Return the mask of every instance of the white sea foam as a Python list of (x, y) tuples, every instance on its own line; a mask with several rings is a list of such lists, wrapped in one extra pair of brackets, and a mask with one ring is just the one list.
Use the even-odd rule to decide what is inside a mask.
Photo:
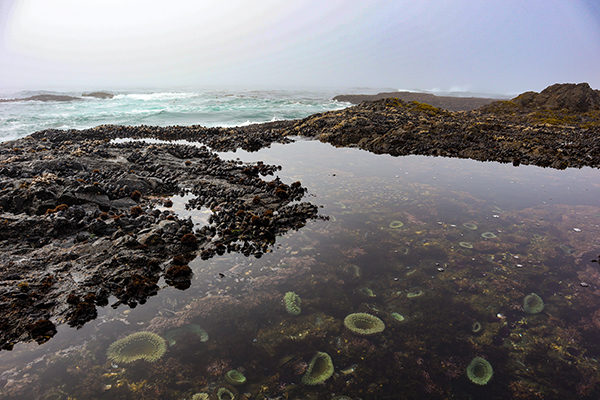
[(152, 93), (130, 94), (125, 95), (119, 98), (128, 98), (136, 100), (149, 101), (153, 101), (160, 100), (158, 101), (181, 99), (187, 99), (192, 98), (198, 96), (198, 93), (175, 92), (160, 92), (158, 93)]
[[(300, 119), (316, 113), (344, 108), (350, 104), (331, 100), (338, 93), (295, 91), (252, 91), (242, 90), (238, 92), (212, 90), (208, 91), (175, 91), (118, 93), (111, 99), (85, 98), (85, 101), (60, 102), (25, 102), (3, 103), (0, 109), (0, 141), (12, 140), (45, 129), (85, 129), (104, 124), (127, 125), (155, 125), (160, 126), (183, 125), (200, 125), (208, 127), (233, 127), (279, 120)], [(75, 93), (52, 93), (59, 94), (79, 95)]]

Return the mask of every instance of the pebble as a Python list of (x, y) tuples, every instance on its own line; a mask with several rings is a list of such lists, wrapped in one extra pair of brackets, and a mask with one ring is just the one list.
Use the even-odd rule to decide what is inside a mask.
[(585, 282), (581, 282), (580, 285), (582, 287), (589, 287), (589, 284)]

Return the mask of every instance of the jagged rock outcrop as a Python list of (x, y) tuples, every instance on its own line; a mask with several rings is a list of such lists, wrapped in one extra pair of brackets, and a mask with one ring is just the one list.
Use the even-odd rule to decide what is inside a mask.
[(102, 99), (111, 99), (115, 96), (113, 94), (106, 92), (93, 92), (89, 93), (84, 93), (83, 92), (82, 97), (90, 97)]
[(559, 109), (566, 109), (579, 112), (585, 112), (593, 110), (600, 110), (600, 91), (592, 89), (588, 83), (582, 83), (576, 84), (569, 83), (565, 84), (555, 84), (548, 87), (539, 93), (533, 92), (526, 92), (511, 100), (521, 107), (534, 108)]
[(469, 111), (491, 103), (499, 99), (476, 97), (465, 97), (439, 96), (428, 93), (421, 93), (401, 91), (399, 92), (385, 92), (372, 95), (364, 95), (360, 94), (352, 95), (339, 95), (332, 98), (337, 101), (348, 102), (355, 104), (359, 104), (365, 101), (374, 101), (389, 98), (397, 98), (404, 101), (416, 101), (451, 111)]

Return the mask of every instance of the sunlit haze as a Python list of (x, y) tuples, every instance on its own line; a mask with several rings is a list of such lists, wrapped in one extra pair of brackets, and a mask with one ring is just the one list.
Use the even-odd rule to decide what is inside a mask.
[(539, 91), (552, 83), (587, 82), (594, 88), (600, 88), (600, 7), (596, 1), (557, 0), (509, 1), (492, 2), (461, 0), (386, 1), (310, 0), (297, 1), (265, 0), (246, 1), (236, 0), (169, 1), (145, 0), (3, 0), (0, 4), (0, 90), (81, 88), (92, 89), (202, 87), (315, 88), (375, 88), (511, 94), (531, 90)]

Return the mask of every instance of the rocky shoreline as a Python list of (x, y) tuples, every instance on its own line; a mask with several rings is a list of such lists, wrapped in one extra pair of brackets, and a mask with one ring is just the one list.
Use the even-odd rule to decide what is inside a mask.
[(286, 131), (286, 135), (299, 135), (313, 138), (341, 147), (357, 147), (377, 154), (404, 155), (422, 155), (467, 158), (484, 161), (531, 165), (561, 169), (569, 167), (600, 167), (600, 146), (597, 140), (600, 133), (600, 91), (591, 89), (587, 83), (577, 84), (559, 84), (551, 86), (540, 93), (527, 92), (509, 101), (497, 101), (471, 111), (453, 112), (415, 101), (408, 102), (395, 98), (387, 98), (365, 103), (342, 110), (317, 114), (296, 122)]
[[(586, 84), (553, 86), (540, 93), (526, 93), (510, 101), (495, 102), (472, 111), (452, 112), (423, 103), (387, 98), (340, 110), (319, 114), (297, 121), (282, 121), (236, 128), (103, 126), (79, 131), (45, 130), (15, 141), (0, 143), (0, 223), (0, 261), (4, 267), (0, 273), (0, 347), (7, 350), (20, 341), (48, 341), (56, 332), (56, 324), (65, 323), (78, 327), (97, 316), (96, 306), (107, 306), (110, 295), (118, 299), (114, 306), (125, 303), (133, 308), (158, 292), (160, 279), (183, 290), (190, 285), (191, 271), (187, 264), (197, 256), (206, 259), (228, 251), (258, 257), (272, 248), (278, 234), (302, 227), (310, 218), (319, 218), (316, 205), (300, 201), (306, 190), (299, 181), (288, 185), (273, 177), (278, 166), (222, 160), (214, 152), (241, 148), (252, 152), (275, 142), (289, 143), (295, 135), (313, 138), (339, 146), (357, 147), (380, 154), (403, 155), (414, 154), (468, 158), (557, 168), (576, 167), (600, 167), (600, 94)], [(199, 228), (167, 209), (170, 195), (193, 194), (190, 207), (211, 209), (211, 225)], [(199, 145), (114, 140), (119, 138), (172, 140), (185, 139)]]
[[(0, 204), (1, 208), (0, 257), (3, 267), (0, 273), (0, 347), (10, 350), (16, 342), (34, 340), (41, 343), (52, 337), (60, 323), (79, 326), (97, 316), (96, 306), (107, 306), (110, 295), (119, 299), (113, 306), (124, 303), (134, 307), (159, 291), (157, 283), (162, 276), (168, 284), (183, 289), (190, 286), (191, 270), (186, 264), (197, 256), (206, 259), (225, 252), (239, 252), (247, 256), (259, 257), (275, 243), (276, 235), (303, 226), (306, 220), (317, 216), (317, 206), (299, 202), (306, 190), (298, 181), (288, 186), (272, 176), (278, 170), (277, 166), (223, 160), (203, 146), (146, 143), (142, 141), (120, 143), (112, 140), (119, 137), (168, 139), (209, 135), (213, 139), (207, 140), (220, 150), (232, 147), (232, 139), (218, 138), (213, 130), (201, 128), (171, 128), (103, 126), (83, 131), (43, 131), (22, 139), (0, 144)], [(196, 196), (189, 206), (212, 210), (211, 225), (195, 229), (192, 222), (158, 206), (170, 206), (168, 196), (190, 193)], [(259, 144), (250, 134), (238, 134), (235, 147), (253, 149)]]

